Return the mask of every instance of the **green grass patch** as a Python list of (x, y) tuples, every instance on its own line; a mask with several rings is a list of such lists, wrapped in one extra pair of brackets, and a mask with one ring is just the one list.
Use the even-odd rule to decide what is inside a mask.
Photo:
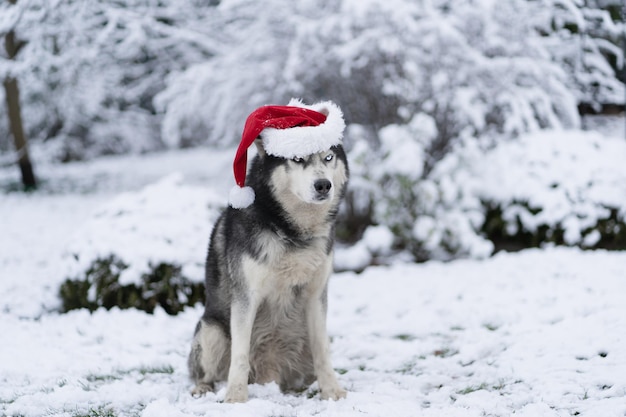
[[(456, 392), (457, 394), (461, 395), (465, 395), (470, 394), (474, 392), (482, 390), (493, 391), (500, 391), (504, 389), (507, 385), (504, 380), (499, 380), (498, 382), (491, 384), (485, 382), (478, 385), (474, 385), (466, 387), (466, 388)], [(521, 380), (516, 380), (513, 384), (521, 383)]]
[(459, 350), (447, 347), (446, 348), (438, 349), (433, 352), (434, 357), (446, 358), (454, 356), (458, 354)]
[(405, 375), (413, 374), (415, 370), (416, 364), (414, 361), (407, 361), (407, 362), (403, 364), (404, 365), (395, 372)]
[(306, 392), (307, 399), (312, 399), (316, 397), (317, 395), (321, 393), (322, 392), (318, 389), (311, 389)]
[(147, 366), (143, 366), (139, 368), (139, 373), (143, 375), (152, 374), (173, 374), (174, 372), (174, 368), (170, 365), (163, 365), (161, 366), (155, 366), (151, 367)]
[(117, 415), (113, 409), (108, 407), (101, 406), (97, 408), (92, 408), (84, 412), (74, 412), (71, 417), (117, 417)]
[(469, 386), (462, 390), (456, 392), (460, 395), (465, 395), (478, 391), (488, 389), (489, 385), (485, 383), (481, 383), (483, 384), (477, 385)]
[(106, 374), (102, 375), (90, 374), (86, 376), (86, 380), (91, 383), (101, 383), (114, 381), (123, 379), (122, 378), (122, 376), (118, 375), (114, 375)]
[(484, 328), (490, 331), (495, 331), (499, 329), (499, 326), (491, 323), (486, 323), (482, 325)]

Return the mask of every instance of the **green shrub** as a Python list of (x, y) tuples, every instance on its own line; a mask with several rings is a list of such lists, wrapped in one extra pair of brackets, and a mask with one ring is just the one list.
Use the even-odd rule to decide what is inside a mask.
[(169, 314), (174, 315), (182, 311), (185, 306), (192, 306), (199, 302), (204, 302), (204, 285), (200, 283), (194, 283), (182, 275), (180, 266), (162, 262), (155, 265), (149, 264), (150, 271), (141, 275), (141, 284), (119, 284), (120, 273), (129, 267), (113, 254), (105, 258), (99, 258), (93, 261), (82, 277), (77, 279), (68, 279), (61, 285), (59, 293), (62, 301), (62, 311), (66, 312), (75, 309), (83, 308), (93, 311), (100, 307), (108, 309), (115, 307), (122, 309), (134, 308), (151, 313), (159, 306)]
[[(480, 231), (485, 236), (494, 243), (495, 251), (505, 250), (514, 251), (532, 247), (540, 247), (547, 244), (562, 246), (576, 246), (587, 249), (626, 250), (626, 221), (617, 208), (607, 208), (607, 216), (603, 218), (598, 218), (595, 224), (582, 230), (580, 239), (569, 243), (565, 237), (566, 230), (561, 221), (553, 224), (539, 224), (533, 229), (525, 226), (519, 215), (506, 221), (503, 205), (491, 202), (483, 202), (486, 214), (484, 223)], [(514, 202), (517, 206), (522, 207), (529, 216), (539, 215), (543, 210), (529, 207), (528, 203)]]

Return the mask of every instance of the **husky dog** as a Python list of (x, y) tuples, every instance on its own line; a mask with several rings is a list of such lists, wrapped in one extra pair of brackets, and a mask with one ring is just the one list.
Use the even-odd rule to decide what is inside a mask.
[(206, 304), (204, 313), (196, 328), (188, 361), (190, 375), (196, 385), (191, 394), (200, 395), (213, 390), (215, 381), (227, 381), (225, 402), (243, 402), (248, 400), (248, 383), (266, 383), (275, 380), (283, 391), (303, 390), (317, 379), (322, 399), (341, 399), (347, 392), (340, 387), (331, 364), (326, 324), (328, 282), (333, 266), (333, 248), (335, 221), (340, 201), (344, 194), (349, 174), (346, 156), (341, 144), (303, 157), (283, 158), (266, 153), (260, 137), (255, 140), (258, 152), (250, 167), (247, 184), (255, 191), (254, 203), (243, 209), (228, 207), (215, 224), (211, 237), (206, 266)]

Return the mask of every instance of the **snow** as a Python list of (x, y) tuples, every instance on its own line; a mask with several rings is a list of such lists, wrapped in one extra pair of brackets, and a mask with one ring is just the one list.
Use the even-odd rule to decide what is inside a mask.
[(381, 174), (390, 174), (403, 175), (409, 178), (415, 179), (421, 177), (422, 173), (421, 169), (424, 165), (423, 156), (423, 147), (415, 140), (421, 136), (415, 135), (402, 126), (394, 125), (388, 125), (379, 131), (382, 152), (386, 157), (386, 163), (385, 168), (389, 168)]
[[(201, 314), (201, 305), (171, 317), (158, 309), (153, 316), (136, 310), (55, 313), (57, 287), (67, 270), (67, 253), (82, 247), (86, 254), (99, 246), (88, 235), (118, 246), (119, 225), (135, 222), (135, 237), (146, 247), (124, 246), (128, 259), (141, 266), (152, 247), (160, 257), (168, 246), (146, 233), (156, 227), (176, 242), (170, 256), (185, 264), (202, 263), (207, 240), (188, 239), (187, 217), (198, 216), (199, 236), (209, 232), (215, 205), (226, 205), (230, 159), (218, 153), (198, 150), (141, 157), (112, 158), (94, 163), (46, 167), (45, 173), (68, 184), (90, 184), (94, 187), (66, 188), (28, 195), (5, 194), (0, 204), (0, 335), (0, 415), (59, 416), (104, 415), (153, 417), (212, 416), (311, 416), (316, 415), (349, 416), (374, 415), (415, 416), (485, 415), (560, 416), (623, 416), (626, 412), (626, 316), (624, 268), (626, 253), (557, 248), (499, 254), (489, 259), (369, 267), (361, 274), (347, 272), (334, 274), (330, 285), (328, 322), (333, 362), (341, 383), (349, 390), (348, 398), (335, 402), (320, 401), (315, 384), (302, 394), (281, 394), (276, 384), (250, 386), (250, 402), (236, 405), (224, 404), (225, 384), (217, 385), (217, 392), (198, 399), (191, 397), (185, 361), (195, 323)], [(386, 251), (390, 243), (389, 229), (382, 226), (369, 229), (361, 246), (366, 252)], [(114, 223), (110, 210), (136, 208)], [(192, 254), (183, 251), (199, 245)], [(166, 219), (155, 223), (159, 213)], [(1, 179), (11, 176), (3, 170)]]
[(386, 226), (380, 225), (378, 226), (370, 226), (364, 231), (362, 239), (350, 246), (338, 244), (335, 247), (334, 264), (336, 270), (343, 271), (359, 271), (364, 269), (371, 264), (376, 264), (382, 256), (384, 258), (392, 254), (392, 248), (395, 238), (392, 232)]

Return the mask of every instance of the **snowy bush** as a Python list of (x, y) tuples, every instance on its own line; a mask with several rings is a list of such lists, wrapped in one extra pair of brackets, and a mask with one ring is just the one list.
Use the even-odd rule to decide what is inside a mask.
[(135, 193), (122, 194), (100, 210), (79, 230), (66, 250), (66, 280), (61, 289), (64, 309), (110, 307), (114, 305), (140, 308), (149, 312), (159, 305), (169, 312), (177, 312), (184, 306), (201, 300), (204, 275), (204, 263), (211, 228), (225, 199), (202, 187), (183, 185), (181, 175), (174, 174)]
[(524, 136), (515, 141), (503, 143), (477, 160), (475, 168), (477, 186), (475, 190), (489, 212), (483, 230), (502, 246), (520, 248), (550, 243), (589, 248), (626, 249), (626, 171), (623, 164), (626, 159), (626, 143), (621, 139), (576, 131), (550, 131)]
[[(484, 151), (472, 140), (462, 142), (444, 157), (427, 176), (421, 176), (419, 141), (414, 138), (427, 137), (426, 133), (416, 134), (415, 124), (401, 127), (391, 126), (381, 130), (381, 158), (362, 141), (352, 150), (351, 161), (358, 179), (351, 185), (352, 191), (365, 196), (361, 206), (373, 206), (371, 222), (389, 227), (395, 235), (394, 249), (411, 253), (415, 260), (489, 256), (494, 250), (515, 249), (553, 244), (594, 248), (626, 249), (626, 171), (622, 162), (626, 159), (626, 143), (619, 139), (573, 130), (553, 130), (526, 134), (518, 138), (500, 142), (492, 149)], [(397, 152), (389, 152), (386, 145), (401, 137), (402, 143)], [(419, 125), (429, 125), (425, 118)], [(410, 161), (416, 164), (411, 170)]]
[(410, 252), (415, 260), (422, 261), (433, 258), (440, 259), (450, 259), (458, 257), (485, 257), (491, 254), (493, 245), (477, 233), (484, 219), (481, 202), (475, 192), (468, 173), (480, 152), (471, 146), (472, 142), (461, 151), (449, 153), (425, 176), (423, 170), (428, 140), (435, 135), (432, 119), (425, 115), (419, 115), (407, 126), (390, 125), (380, 131), (381, 146), (378, 154), (363, 141), (358, 142), (350, 155), (354, 172), (362, 177), (351, 185), (352, 192), (361, 192), (373, 207), (371, 222), (389, 227), (395, 236), (394, 249)]
[(162, 308), (166, 313), (173, 315), (180, 313), (187, 306), (194, 306), (197, 302), (204, 303), (204, 284), (190, 281), (181, 274), (181, 267), (175, 264), (161, 263), (157, 265), (150, 265), (150, 271), (141, 275), (141, 285), (133, 284), (123, 285), (119, 283), (120, 275), (128, 266), (112, 254), (107, 259), (95, 259), (82, 278), (65, 280), (59, 290), (63, 312), (82, 308), (93, 311), (101, 307), (108, 309), (115, 307), (122, 309), (133, 308), (151, 313), (158, 307)]
[(540, 0), (539, 5), (543, 12), (537, 14), (532, 24), (543, 36), (543, 43), (551, 56), (568, 75), (568, 85), (574, 93), (579, 104), (587, 111), (600, 111), (604, 105), (624, 104), (624, 84), (618, 80), (616, 72), (623, 68), (624, 54), (620, 45), (623, 32), (626, 28), (625, 23), (617, 21), (621, 16), (620, 12), (623, 5), (621, 0), (589, 1), (582, 2), (574, 0)]

